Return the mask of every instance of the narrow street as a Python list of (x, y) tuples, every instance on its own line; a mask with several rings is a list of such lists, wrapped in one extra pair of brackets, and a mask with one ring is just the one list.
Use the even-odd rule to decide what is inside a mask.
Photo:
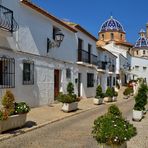
[[(106, 112), (109, 105), (108, 104), (106, 105), (102, 105), (97, 108), (80, 114), (60, 121), (46, 126), (41, 128), (21, 135), (4, 141), (0, 143), (0, 148), (98, 148), (98, 146), (96, 142), (92, 137), (91, 132), (93, 124), (94, 119), (103, 114)], [(117, 103), (123, 113), (123, 114), (126, 118), (130, 113), (133, 107), (133, 102), (135, 101), (131, 99), (126, 101)]]

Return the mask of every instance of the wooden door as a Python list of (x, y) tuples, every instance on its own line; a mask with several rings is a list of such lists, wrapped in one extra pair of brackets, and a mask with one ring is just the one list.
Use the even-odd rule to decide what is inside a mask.
[(59, 70), (54, 70), (54, 98), (56, 98), (58, 96), (59, 92)]

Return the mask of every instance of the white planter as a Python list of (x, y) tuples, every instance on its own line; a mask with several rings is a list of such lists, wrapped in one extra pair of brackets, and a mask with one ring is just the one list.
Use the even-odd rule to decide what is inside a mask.
[(99, 105), (103, 103), (103, 98), (97, 99), (98, 98), (94, 98), (93, 101), (93, 102), (95, 105)]
[(1, 133), (8, 130), (12, 129), (19, 128), (25, 125), (26, 119), (27, 114), (21, 114), (17, 115), (14, 115), (7, 118), (9, 119), (1, 121), (0, 122), (0, 133)]
[(123, 97), (124, 99), (128, 99), (130, 97), (125, 95)]
[(99, 144), (99, 148), (127, 148), (127, 143), (125, 141), (123, 144), (119, 145), (111, 145), (103, 144)]
[(143, 111), (133, 110), (133, 120), (136, 121), (140, 121), (142, 119), (143, 115)]
[(112, 98), (110, 97), (104, 97), (104, 102), (111, 102), (112, 100)]
[(115, 96), (113, 96), (112, 99), (113, 102), (117, 101), (117, 97)]
[(68, 112), (77, 110), (78, 108), (78, 102), (75, 102), (71, 103), (63, 103), (62, 109), (64, 112)]

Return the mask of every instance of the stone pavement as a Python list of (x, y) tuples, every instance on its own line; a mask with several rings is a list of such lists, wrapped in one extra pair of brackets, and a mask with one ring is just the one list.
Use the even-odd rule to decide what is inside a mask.
[[(89, 110), (92, 109), (98, 108), (99, 106), (93, 104), (93, 98), (84, 98), (86, 99), (82, 99), (78, 104), (79, 104), (78, 106), (79, 110), (75, 111), (76, 112), (65, 113), (61, 111), (62, 103), (58, 103), (52, 104), (48, 106), (44, 106), (36, 108), (32, 108), (30, 112), (27, 115), (27, 121), (26, 125), (22, 128), (17, 130), (8, 131), (2, 134), (0, 134), (0, 141), (7, 139), (11, 137), (16, 136), (23, 133), (39, 128), (46, 125), (63, 119), (68, 117), (76, 115)], [(122, 99), (123, 97), (122, 93), (123, 95), (124, 88), (121, 88), (119, 93), (118, 100), (117, 102), (124, 101), (126, 101)], [(111, 104), (113, 103), (108, 103)]]
[[(138, 122), (132, 121), (132, 111), (131, 113), (127, 118), (130, 122), (131, 123), (137, 128), (137, 135), (134, 137), (129, 141), (127, 143), (128, 148), (148, 148), (148, 110), (147, 112), (144, 116), (144, 118), (140, 121), (142, 122)], [(148, 109), (148, 105), (146, 108)]]

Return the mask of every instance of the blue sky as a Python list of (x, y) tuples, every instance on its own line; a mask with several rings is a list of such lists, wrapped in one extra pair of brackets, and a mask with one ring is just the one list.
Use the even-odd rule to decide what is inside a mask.
[(123, 26), (126, 33), (127, 41), (132, 42), (130, 43), (135, 43), (138, 37), (138, 32), (139, 32), (141, 28), (145, 29), (145, 26), (148, 21), (148, 13), (147, 15), (148, 9), (148, 0), (32, 0), (32, 1), (48, 11), (52, 14), (61, 19), (66, 19), (72, 22), (78, 23), (86, 29), (95, 36), (98, 37), (98, 32), (102, 23), (110, 17), (112, 12), (113, 17), (119, 21)]

